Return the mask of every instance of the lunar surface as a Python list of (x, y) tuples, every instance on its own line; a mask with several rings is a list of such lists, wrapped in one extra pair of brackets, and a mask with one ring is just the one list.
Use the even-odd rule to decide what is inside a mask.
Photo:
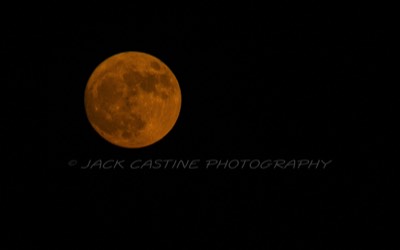
[(110, 57), (101, 63), (94, 71), (90, 77), (85, 90), (84, 102), (87, 116), (89, 121), (97, 133), (112, 144), (127, 148), (139, 148), (148, 146), (158, 141), (168, 134), (175, 124), (179, 115), (181, 104), (181, 92), (177, 79), (169, 68), (158, 58), (142, 52), (123, 52)]

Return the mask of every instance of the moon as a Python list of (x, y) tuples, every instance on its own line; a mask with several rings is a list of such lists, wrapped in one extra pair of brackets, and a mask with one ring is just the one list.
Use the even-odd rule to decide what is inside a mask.
[(147, 53), (130, 51), (113, 55), (102, 62), (95, 68), (88, 81), (85, 89), (84, 100), (85, 108), (88, 120), (96, 132), (107, 141), (115, 145), (126, 148), (142, 148), (153, 144), (160, 140), (168, 134), (174, 126), (178, 118), (181, 107), (181, 92), (178, 81), (172, 71), (159, 59)]

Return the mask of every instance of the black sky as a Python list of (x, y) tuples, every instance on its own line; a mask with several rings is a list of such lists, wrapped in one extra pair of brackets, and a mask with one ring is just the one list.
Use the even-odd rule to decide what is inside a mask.
[[(298, 249), (340, 249), (346, 238), (356, 244), (363, 239), (354, 235), (354, 230), (376, 235), (382, 233), (383, 198), (378, 190), (384, 181), (381, 159), (375, 149), (383, 144), (383, 138), (377, 131), (381, 115), (378, 99), (382, 92), (379, 88), (379, 66), (385, 51), (379, 45), (383, 30), (362, 7), (334, 9), (320, 6), (222, 6), (200, 4), (175, 8), (169, 6), (140, 8), (133, 5), (119, 7), (106, 6), (96, 9), (82, 7), (77, 13), (66, 7), (67, 16), (58, 17), (57, 11), (52, 18), (59, 21), (46, 42), (50, 56), (46, 66), (48, 97), (48, 165), (45, 173), (49, 207), (48, 217), (52, 228), (63, 228), (54, 233), (56, 238), (74, 245), (80, 240), (95, 244), (130, 244), (134, 246), (143, 240), (148, 244), (160, 243), (167, 248), (182, 249), (227, 249), (237, 247), (241, 249), (284, 249), (289, 245)], [(164, 139), (150, 147), (134, 150), (115, 147), (98, 136), (87, 121), (83, 101), (84, 91), (87, 81), (95, 67), (108, 56), (125, 51), (142, 51), (158, 57), (170, 67), (179, 81), (182, 93), (182, 110), (175, 127)], [(84, 170), (67, 165), (72, 159), (83, 165), (90, 159), (169, 159), (322, 159), (334, 161), (326, 170), (250, 170), (192, 171), (158, 170), (152, 171)]]

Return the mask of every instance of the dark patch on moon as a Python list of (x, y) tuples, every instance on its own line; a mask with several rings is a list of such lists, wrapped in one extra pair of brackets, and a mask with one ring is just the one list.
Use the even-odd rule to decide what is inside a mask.
[(170, 88), (172, 87), (170, 76), (168, 73), (163, 73), (165, 74), (160, 75), (160, 80), (159, 82), (162, 86), (166, 88)]
[(99, 85), (97, 89), (97, 93), (98, 103), (103, 107), (101, 108), (106, 108), (113, 104), (117, 99), (118, 98), (114, 83), (112, 79), (104, 79)]
[(133, 119), (130, 119), (130, 123), (132, 127), (135, 131), (138, 130), (142, 130), (146, 127), (146, 123), (139, 115), (135, 114), (130, 114), (130, 117)]
[(130, 112), (131, 108), (138, 105), (138, 101), (137, 98), (134, 97), (138, 95), (137, 90), (128, 90), (128, 92), (127, 97), (126, 95), (123, 104), (124, 102), (124, 107), (126, 107)]
[(111, 74), (110, 71), (111, 70), (100, 70), (99, 72), (98, 70), (94, 76), (92, 76), (95, 80), (92, 86), (96, 86), (101, 83), (103, 79), (107, 77)]
[(160, 64), (158, 62), (154, 61), (153, 60), (150, 64), (151, 67), (155, 70), (159, 71), (161, 68)]
[(156, 75), (152, 74), (148, 74), (143, 80), (140, 85), (143, 90), (147, 92), (157, 92), (156, 85), (158, 81)]
[[(118, 131), (122, 131), (122, 137), (126, 139), (134, 139), (135, 136), (138, 136), (141, 131), (146, 127), (146, 123), (139, 115), (121, 111), (120, 113), (114, 115), (103, 111), (93, 113), (92, 119), (101, 131), (102, 131), (109, 135), (117, 135)], [(113, 119), (106, 119), (107, 114), (111, 115)]]
[[(173, 91), (174, 89), (171, 82), (170, 76), (168, 73), (160, 74), (154, 74), (148, 73), (146, 74), (133, 70), (123, 74), (123, 79), (124, 83), (128, 86), (128, 96), (134, 95), (138, 95), (137, 85), (144, 91), (148, 93), (153, 93), (159, 96), (163, 99), (168, 99), (168, 95), (165, 93), (160, 93), (156, 86), (159, 85), (165, 88), (169, 91)], [(157, 63), (158, 67), (161, 66)]]
[(169, 95), (163, 92), (160, 92), (160, 97), (164, 100), (165, 100), (169, 98)]
[(145, 78), (141, 73), (136, 71), (137, 70), (129, 70), (129, 71), (124, 73), (123, 76), (124, 83), (131, 89), (131, 88), (135, 87), (142, 82)]
[(132, 138), (132, 133), (127, 131), (123, 131), (122, 136), (124, 139), (128, 139)]
[(98, 101), (97, 101), (100, 105), (100, 109), (107, 111), (111, 111), (110, 110), (114, 105), (120, 101), (124, 93), (123, 84), (115, 78), (113, 77), (108, 77), (102, 81), (99, 85), (97, 89), (98, 93)]
[(102, 131), (108, 134), (114, 134), (119, 128), (118, 124), (112, 121), (114, 120), (110, 119), (106, 119), (106, 117), (108, 113), (104, 111), (100, 110), (98, 111), (93, 113), (93, 117), (92, 115), (93, 120), (98, 128)]

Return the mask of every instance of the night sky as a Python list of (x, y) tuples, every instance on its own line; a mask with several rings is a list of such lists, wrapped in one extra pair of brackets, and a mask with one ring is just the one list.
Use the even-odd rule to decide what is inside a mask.
[[(384, 198), (380, 190), (385, 181), (382, 159), (376, 150), (384, 144), (378, 126), (383, 116), (380, 112), (379, 99), (381, 95), (379, 69), (384, 53), (379, 43), (383, 32), (377, 22), (360, 7), (334, 9), (320, 6), (258, 6), (189, 4), (178, 8), (153, 5), (144, 8), (133, 5), (121, 6), (80, 7), (78, 11), (71, 7), (56, 7), (70, 14), (59, 16), (57, 10), (50, 19), (58, 22), (46, 43), (50, 56), (46, 62), (48, 133), (48, 165), (44, 172), (48, 211), (45, 218), (52, 232), (50, 237), (61, 244), (76, 245), (87, 243), (94, 249), (99, 245), (110, 245), (114, 250), (124, 245), (134, 248), (144, 242), (147, 246), (136, 249), (152, 249), (152, 244), (159, 244), (167, 249), (309, 249), (342, 249), (348, 244), (355, 246), (377, 238), (383, 231)], [(182, 95), (181, 113), (174, 128), (164, 139), (149, 147), (138, 149), (119, 148), (107, 142), (94, 131), (87, 119), (83, 101), (85, 86), (95, 67), (106, 58), (123, 51), (139, 51), (151, 54), (162, 60), (174, 73), (180, 84)], [(198, 169), (82, 169), (88, 160), (173, 159), (192, 160), (225, 159), (296, 160), (303, 159), (333, 161), (324, 169), (204, 169), (204, 164)]]

